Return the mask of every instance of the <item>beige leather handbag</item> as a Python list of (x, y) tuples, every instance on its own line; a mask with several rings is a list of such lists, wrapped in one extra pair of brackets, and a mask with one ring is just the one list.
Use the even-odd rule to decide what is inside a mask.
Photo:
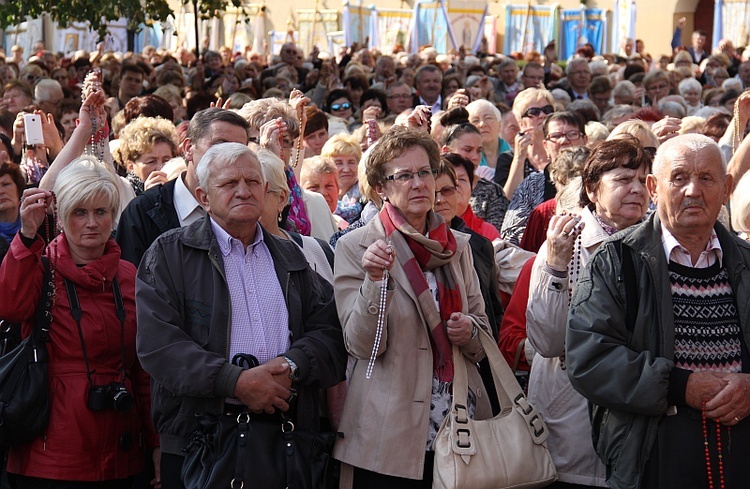
[(469, 418), (467, 409), (468, 379), (466, 364), (458, 347), (453, 346), (454, 367), (453, 396), (451, 411), (442, 424), (434, 443), (435, 460), (433, 474), (433, 489), (476, 489), (529, 488), (541, 487), (556, 481), (556, 471), (546, 445), (548, 431), (540, 413), (530, 405), (493, 339), (480, 328), (479, 335), (491, 368), (502, 412), (490, 419), (476, 420)]

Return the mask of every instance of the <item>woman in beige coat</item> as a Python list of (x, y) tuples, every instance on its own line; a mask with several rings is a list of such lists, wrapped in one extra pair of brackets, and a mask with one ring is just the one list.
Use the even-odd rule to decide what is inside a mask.
[[(475, 364), (484, 356), (478, 335), (478, 328), (489, 330), (467, 235), (452, 232), (432, 210), (435, 194), (435, 174), (439, 159), (438, 148), (428, 135), (413, 129), (394, 127), (380, 139), (370, 153), (366, 173), (368, 182), (384, 201), (382, 211), (366, 225), (344, 236), (337, 244), (334, 277), (335, 295), (347, 349), (354, 360), (340, 430), (344, 435), (335, 448), (334, 456), (343, 462), (342, 486), (353, 481), (356, 488), (430, 488), (432, 484), (432, 443), (439, 427), (450, 409), (453, 372), (452, 345), (459, 346), (469, 364), (470, 412), (478, 418), (490, 417), (489, 404)], [(387, 287), (382, 334), (378, 340), (381, 287)]]

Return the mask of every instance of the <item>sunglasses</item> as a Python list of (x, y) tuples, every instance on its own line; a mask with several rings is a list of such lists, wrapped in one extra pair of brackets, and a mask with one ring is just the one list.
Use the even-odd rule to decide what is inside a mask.
[(332, 111), (345, 110), (350, 109), (352, 105), (352, 104), (348, 102), (345, 102), (341, 104), (334, 104), (330, 107)]
[(522, 114), (522, 118), (534, 117), (538, 117), (542, 114), (548, 115), (554, 112), (554, 107), (551, 105), (546, 105), (540, 108), (534, 107), (528, 109)]

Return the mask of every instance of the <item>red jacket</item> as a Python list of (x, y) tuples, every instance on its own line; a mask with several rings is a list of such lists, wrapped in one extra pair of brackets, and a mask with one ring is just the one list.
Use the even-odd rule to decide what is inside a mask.
[[(519, 344), (527, 338), (526, 327), (526, 311), (529, 294), (530, 281), (531, 273), (536, 255), (529, 258), (522, 268), (509, 303), (504, 313), (499, 332), (498, 346), (509, 366), (513, 367), (515, 357)], [(520, 371), (529, 371), (530, 367), (525, 356), (525, 351), (523, 348), (516, 369)]]
[[(144, 457), (140, 440), (150, 448), (158, 446), (158, 437), (150, 421), (150, 379), (141, 367), (136, 355), (135, 267), (120, 258), (120, 248), (113, 239), (109, 239), (102, 257), (80, 268), (71, 259), (64, 235), (59, 235), (49, 247), (55, 275), (56, 300), (52, 309), (53, 321), (50, 328), (49, 357), (49, 379), (51, 399), (51, 414), (46, 433), (28, 444), (11, 448), (7, 468), (10, 473), (56, 480), (98, 481), (124, 478), (142, 471)], [(0, 317), (23, 323), (23, 336), (30, 335), (32, 317), (41, 293), (43, 272), (41, 258), (44, 244), (40, 237), (28, 248), (18, 233), (0, 269)], [(89, 384), (78, 328), (71, 315), (63, 276), (75, 284), (83, 315), (81, 324), (94, 384), (102, 385), (121, 381), (121, 325), (116, 315), (112, 285), (115, 274), (120, 286), (126, 311), (125, 338), (127, 389), (136, 399), (135, 407), (124, 414), (112, 409), (96, 412), (87, 408), (86, 402)], [(127, 451), (122, 448), (122, 440), (130, 436), (133, 446)]]

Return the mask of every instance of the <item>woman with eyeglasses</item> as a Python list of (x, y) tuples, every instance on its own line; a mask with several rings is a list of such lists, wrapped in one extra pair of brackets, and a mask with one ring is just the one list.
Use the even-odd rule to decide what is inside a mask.
[(558, 482), (548, 487), (605, 487), (605, 468), (595, 452), (592, 444), (588, 401), (571, 386), (566, 370), (565, 337), (570, 299), (584, 268), (603, 241), (613, 234), (642, 220), (648, 208), (649, 198), (645, 185), (646, 175), (650, 172), (651, 159), (636, 139), (629, 136), (625, 139), (603, 142), (592, 151), (584, 166), (580, 196), (581, 213), (577, 215), (561, 212), (551, 218), (546, 241), (540, 249), (532, 268), (528, 304), (526, 311), (527, 340), (536, 353), (533, 358), (529, 380), (529, 400), (542, 411), (549, 431), (548, 447), (558, 473)]
[(668, 74), (663, 70), (655, 70), (648, 73), (643, 80), (643, 85), (645, 89), (648, 105), (654, 107), (658, 107), (659, 101), (670, 94), (671, 86), (671, 82)]
[(446, 113), (441, 119), (441, 124), (445, 127), (442, 137), (441, 153), (455, 153), (467, 159), (473, 164), (470, 197), (470, 206), (467, 210), (467, 214), (461, 216), (470, 228), (480, 231), (474, 223), (475, 217), (490, 224), (496, 228), (498, 236), (509, 202), (500, 185), (479, 176), (476, 171), (480, 164), (482, 153), (482, 137), (479, 130), (475, 126), (468, 122), (468, 112), (462, 108), (456, 108)]
[[(535, 207), (544, 202), (555, 197), (557, 190), (550, 176), (550, 165), (546, 165), (542, 171), (530, 173), (518, 186), (506, 213), (501, 231), (502, 237), (515, 245), (519, 245), (523, 236), (529, 216)], [(584, 120), (577, 112), (565, 112), (553, 113), (546, 117), (543, 124), (543, 131), (544, 137), (543, 144), (551, 163), (556, 160), (561, 149), (568, 147), (583, 146), (587, 143)]]
[(513, 153), (503, 153), (498, 160), (494, 181), (502, 186), (505, 193), (511, 200), (518, 185), (532, 172), (541, 172), (546, 167), (550, 160), (544, 145), (544, 137), (543, 124), (546, 116), (554, 112), (554, 100), (550, 92), (545, 89), (529, 88), (519, 93), (515, 100), (512, 110), (519, 124), (520, 129), (515, 138)]
[(338, 242), (335, 253), (334, 292), (347, 350), (356, 361), (349, 377), (348, 390), (339, 431), (343, 433), (334, 450), (334, 457), (342, 462), (342, 473), (353, 475), (353, 486), (359, 489), (382, 488), (432, 488), (433, 458), (432, 445), (441, 424), (450, 410), (454, 363), (452, 351), (454, 345), (459, 347), (469, 375), (469, 415), (481, 419), (491, 416), (491, 409), (476, 365), (484, 356), (478, 330), (490, 331), (467, 234), (453, 232), (433, 209), (437, 189), (435, 177), (440, 160), (439, 149), (429, 135), (419, 130), (394, 125), (370, 150), (366, 174), (368, 182), (384, 201), (381, 211), (368, 224), (342, 237)]

